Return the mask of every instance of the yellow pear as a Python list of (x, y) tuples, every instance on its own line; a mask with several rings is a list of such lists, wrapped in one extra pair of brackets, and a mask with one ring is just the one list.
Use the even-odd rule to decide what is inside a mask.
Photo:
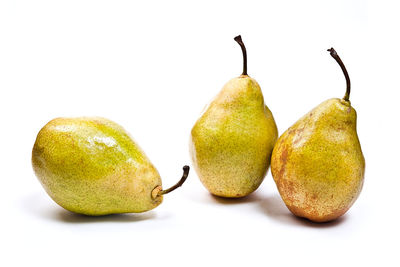
[(236, 36), (235, 40), (241, 46), (243, 54), (243, 74), (231, 80), (224, 86), (192, 128), (190, 143), (190, 151), (194, 167), (203, 185), (214, 195), (223, 197), (236, 198), (245, 196), (256, 190), (263, 180), (269, 167), (271, 154), (278, 135), (277, 128), (272, 113), (264, 103), (263, 95), (259, 84), (247, 74), (247, 57), (245, 47), (240, 36)]
[(141, 149), (121, 126), (107, 119), (96, 117), (81, 117), (77, 118), (57, 118), (46, 124), (39, 132), (32, 152), (32, 164), (36, 175), (48, 194), (57, 204), (70, 211), (87, 215), (102, 215), (118, 213), (136, 213), (150, 210), (158, 206), (162, 201), (162, 196), (182, 185), (188, 175), (189, 167), (185, 165), (183, 178), (174, 186), (166, 190), (162, 190), (161, 178), (158, 172)]
[(356, 129), (356, 112), (349, 102), (350, 88), (350, 80), (345, 67), (335, 50), (332, 48), (328, 50), (333, 58), (338, 62), (344, 73), (347, 83), (347, 90), (343, 99), (330, 99), (320, 104), (300, 119), (280, 136), (273, 151), (271, 163), (271, 171), (280, 194), (287, 207), (293, 214), (317, 222), (325, 222), (333, 220), (344, 214), (354, 203), (361, 191), (364, 178), (365, 163)]

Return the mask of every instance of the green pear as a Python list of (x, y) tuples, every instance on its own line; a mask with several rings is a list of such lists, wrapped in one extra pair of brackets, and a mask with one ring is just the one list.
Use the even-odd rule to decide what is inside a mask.
[(184, 166), (184, 174), (179, 183), (167, 190), (162, 190), (162, 185), (160, 175), (141, 149), (121, 126), (107, 119), (96, 117), (81, 117), (79, 118), (57, 118), (46, 124), (39, 132), (32, 152), (32, 164), (36, 175), (46, 191), (55, 202), (67, 210), (77, 213), (94, 216), (118, 213), (136, 213), (150, 210), (158, 206), (162, 201), (163, 195), (179, 187), (185, 180), (189, 171), (189, 166)]
[(293, 214), (317, 222), (325, 222), (333, 220), (344, 214), (352, 205), (360, 194), (364, 178), (365, 162), (356, 130), (356, 112), (349, 102), (350, 88), (350, 80), (345, 67), (335, 50), (329, 49), (331, 55), (340, 65), (345, 75), (347, 83), (347, 90), (343, 99), (330, 99), (320, 104), (300, 119), (279, 138), (273, 151), (271, 163), (271, 171), (280, 194), (287, 207)]
[(243, 54), (243, 74), (229, 81), (220, 92), (208, 106), (205, 111), (195, 124), (191, 131), (190, 148), (191, 157), (196, 171), (203, 185), (213, 194), (220, 197), (235, 198), (246, 196), (256, 190), (263, 180), (269, 167), (271, 154), (278, 135), (277, 128), (272, 113), (264, 103), (263, 95), (259, 84), (252, 78), (247, 75), (247, 60), (246, 49), (239, 35), (234, 39), (241, 46)]

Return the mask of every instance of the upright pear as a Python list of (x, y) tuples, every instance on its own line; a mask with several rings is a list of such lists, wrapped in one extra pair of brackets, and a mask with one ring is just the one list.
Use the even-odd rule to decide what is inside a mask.
[(39, 132), (32, 152), (32, 165), (37, 177), (50, 197), (58, 204), (67, 210), (77, 213), (96, 216), (117, 213), (136, 213), (150, 210), (158, 206), (162, 201), (163, 195), (180, 186), (185, 180), (189, 171), (189, 167), (185, 165), (183, 176), (179, 183), (167, 190), (162, 190), (162, 185), (159, 173), (141, 149), (121, 126), (107, 119), (96, 117), (81, 117), (79, 118), (57, 118), (46, 124)]
[(333, 220), (344, 214), (352, 205), (360, 194), (364, 179), (365, 162), (356, 130), (356, 112), (349, 102), (350, 88), (350, 80), (346, 68), (335, 50), (332, 48), (328, 50), (333, 58), (338, 62), (345, 76), (347, 85), (346, 93), (343, 99), (330, 99), (320, 104), (300, 119), (279, 138), (273, 151), (271, 163), (271, 171), (280, 194), (287, 207), (293, 214), (317, 222), (325, 222)]
[(191, 131), (190, 148), (191, 157), (196, 171), (203, 185), (213, 194), (217, 196), (231, 198), (244, 197), (257, 189), (263, 180), (269, 167), (271, 154), (278, 135), (277, 128), (272, 113), (264, 103), (264, 98), (259, 84), (247, 74), (247, 56), (245, 47), (240, 36), (233, 38), (241, 47), (243, 55), (243, 74), (229, 81), (209, 105), (205, 111), (195, 124)]

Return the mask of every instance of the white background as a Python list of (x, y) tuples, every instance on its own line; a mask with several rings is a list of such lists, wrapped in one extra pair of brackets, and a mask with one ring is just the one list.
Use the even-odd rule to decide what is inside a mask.
[[(286, 266), (360, 266), (367, 263), (376, 266), (399, 266), (398, 243), (399, 237), (399, 114), (398, 109), (399, 95), (399, 7), (386, 1), (203, 1), (194, 4), (189, 1), (14, 1), (0, 1), (0, 138), (1, 258), (2, 266)], [(367, 165), (364, 188), (358, 200), (344, 217), (329, 224), (315, 224), (291, 216), (280, 198), (270, 173), (257, 191), (247, 198), (236, 200), (225, 200), (212, 197), (202, 186), (193, 170), (183, 187), (167, 196), (163, 204), (154, 210), (143, 214), (116, 215), (94, 218), (72, 214), (58, 206), (48, 197), (35, 177), (31, 167), (31, 150), (37, 133), (43, 125), (53, 118), (63, 116), (103, 116), (122, 124), (137, 141), (160, 172), (165, 187), (173, 184), (181, 177), (181, 166), (190, 163), (188, 144), (190, 130), (203, 108), (228, 80), (241, 74), (242, 58), (240, 48), (232, 38), (241, 33), (248, 50), (248, 73), (260, 83), (267, 104), (273, 113), (281, 134), (305, 113), (327, 98), (344, 96), (345, 82), (341, 69), (325, 50), (333, 45), (348, 68), (352, 83), (351, 101), (358, 113), (358, 131)]]

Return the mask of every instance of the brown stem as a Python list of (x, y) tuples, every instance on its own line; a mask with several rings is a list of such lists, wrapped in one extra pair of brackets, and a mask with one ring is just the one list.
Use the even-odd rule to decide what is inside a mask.
[(183, 168), (183, 173), (182, 177), (179, 181), (178, 183), (171, 187), (165, 190), (162, 190), (158, 192), (158, 196), (164, 195), (169, 193), (173, 191), (179, 187), (184, 183), (188, 176), (190, 168), (189, 166), (185, 165)]
[(337, 53), (334, 48), (331, 48), (326, 51), (329, 51), (331, 56), (335, 59), (341, 68), (343, 72), (346, 79), (346, 92), (344, 98), (343, 96), (343, 100), (348, 101), (349, 101), (350, 93), (350, 86), (351, 88), (350, 79), (348, 73), (344, 64)]
[(234, 39), (241, 47), (243, 55), (243, 70), (242, 75), (248, 75), (247, 72), (247, 55), (245, 46), (242, 40), (240, 35), (239, 35), (234, 38)]

